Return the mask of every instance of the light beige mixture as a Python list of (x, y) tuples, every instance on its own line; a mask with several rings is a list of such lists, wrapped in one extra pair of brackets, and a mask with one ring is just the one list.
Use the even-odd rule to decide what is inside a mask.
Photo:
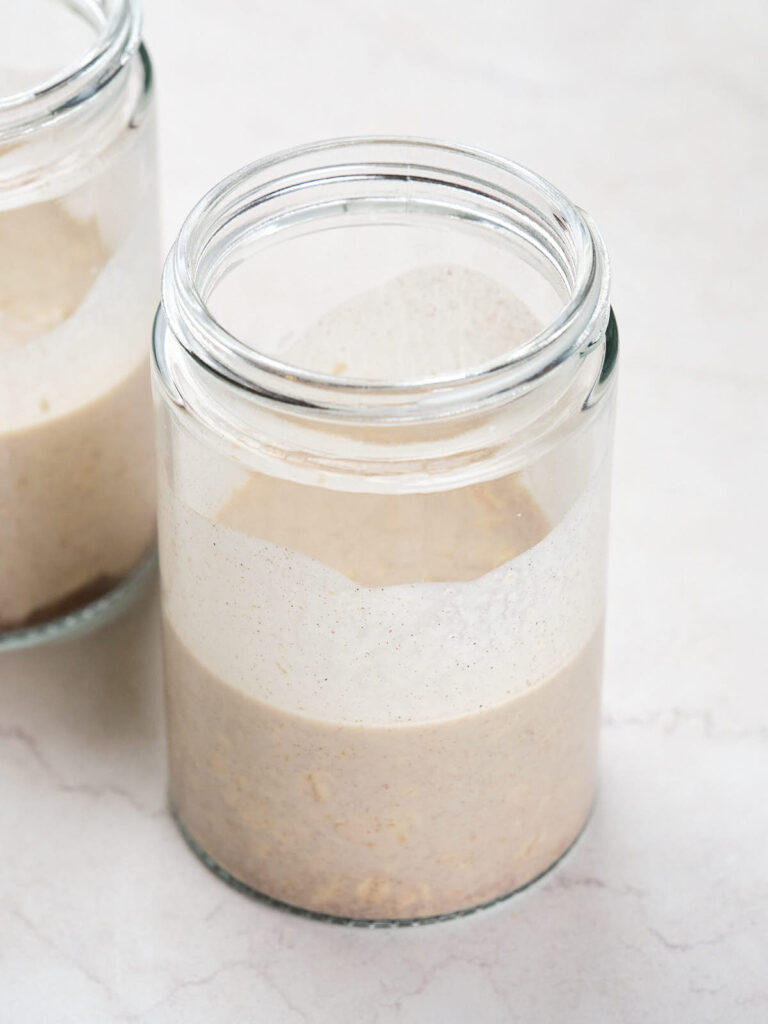
[(402, 494), (351, 493), (303, 485), (254, 473), (244, 485), (231, 496), (218, 515), (218, 522), (235, 530), (309, 556), (337, 570), (364, 586), (390, 586), (403, 583), (472, 580), (507, 562), (542, 539), (548, 531), (546, 520), (529, 494), (514, 475), (445, 492)]
[(203, 668), (166, 623), (166, 657), (171, 793), (174, 807), (190, 836), (220, 867), (255, 890), (291, 905), (330, 915), (363, 919), (397, 919), (439, 915), (477, 906), (518, 889), (547, 869), (571, 844), (586, 821), (594, 795), (600, 694), (601, 638), (595, 637), (579, 657), (558, 675), (504, 705), (464, 718), (421, 725), (376, 728), (334, 724), (288, 714), (241, 694)]
[[(124, 357), (109, 386), (61, 414), (56, 412), (57, 381), (46, 381), (46, 360), (41, 356), (39, 379), (42, 387), (35, 420), (5, 421), (0, 438), (0, 631), (42, 622), (89, 602), (110, 589), (141, 562), (153, 542), (152, 420), (146, 357), (134, 361), (126, 372)], [(95, 223), (74, 219), (58, 201), (0, 212), (0, 394), (11, 395), (15, 384), (8, 362), (21, 346), (33, 346), (64, 321), (78, 317), (78, 308), (97, 281), (108, 258)], [(80, 340), (85, 353), (110, 344), (110, 339), (89, 334)]]
[[(204, 667), (167, 621), (165, 653), (172, 803), (190, 837), (222, 868), (253, 889), (294, 906), (337, 916), (365, 919), (396, 919), (440, 915), (485, 903), (524, 885), (550, 866), (571, 844), (586, 820), (594, 795), (602, 636), (594, 635), (574, 660), (554, 675), (519, 693), (519, 680), (509, 680), (513, 698), (459, 717), (390, 726), (324, 720), (285, 711), (239, 691)], [(472, 579), (525, 551), (547, 532), (545, 518), (515, 477), (431, 496), (348, 495), (256, 476), (221, 509), (220, 522), (316, 557), (371, 586), (414, 580)], [(354, 567), (344, 557), (352, 518), (361, 530)], [(431, 522), (436, 530), (426, 539), (423, 528)]]
[(0, 212), (0, 352), (22, 344), (50, 330), (73, 314), (94, 282), (108, 257), (95, 223), (74, 220), (60, 204), (50, 202)]

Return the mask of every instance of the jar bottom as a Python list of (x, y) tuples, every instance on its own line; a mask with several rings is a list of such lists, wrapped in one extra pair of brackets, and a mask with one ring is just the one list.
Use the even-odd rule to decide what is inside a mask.
[(467, 916), (499, 904), (528, 889), (553, 871), (572, 851), (588, 827), (594, 808), (593, 803), (582, 826), (566, 849), (542, 871), (521, 885), (490, 900), (476, 905), (437, 915), (409, 918), (354, 918), (322, 913), (284, 902), (257, 890), (236, 878), (214, 860), (197, 842), (188, 831), (176, 808), (171, 805), (170, 812), (187, 846), (211, 872), (238, 892), (259, 902), (301, 917), (333, 924), (365, 928), (386, 928), (409, 927), (448, 921)]
[(154, 545), (138, 566), (127, 575), (113, 582), (104, 580), (104, 585), (98, 587), (98, 595), (75, 608), (41, 621), (36, 621), (20, 628), (0, 633), (0, 652), (37, 646), (63, 639), (72, 638), (86, 634), (116, 619), (138, 598), (155, 572), (157, 563), (157, 553)]

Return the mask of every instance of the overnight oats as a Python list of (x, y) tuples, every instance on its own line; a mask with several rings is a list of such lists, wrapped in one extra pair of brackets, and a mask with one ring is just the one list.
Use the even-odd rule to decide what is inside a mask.
[(546, 871), (568, 849), (586, 822), (596, 790), (605, 564), (616, 333), (609, 313), (605, 253), (590, 221), (549, 185), (519, 167), (473, 152), (411, 141), (352, 140), (303, 149), (251, 167), (218, 186), (190, 216), (168, 260), (155, 336), (160, 528), (171, 803), (186, 839), (208, 865), (237, 886), (304, 911), (345, 920), (407, 922), (467, 911), (514, 892)]
[(0, 566), (0, 647), (33, 642), (97, 619), (126, 594), (151, 557), (154, 543), (154, 466), (147, 336), (155, 303), (158, 254), (150, 64), (139, 42), (137, 13), (129, 0), (108, 0), (92, 5), (25, 3), (9, 25), (20, 41), (10, 55), (16, 66), (0, 66)]

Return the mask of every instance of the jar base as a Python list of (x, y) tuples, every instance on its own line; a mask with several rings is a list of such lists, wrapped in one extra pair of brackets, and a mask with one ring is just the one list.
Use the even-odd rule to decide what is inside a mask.
[(53, 619), (5, 632), (0, 632), (0, 652), (42, 645), (62, 639), (68, 639), (86, 634), (114, 620), (136, 600), (155, 573), (157, 562), (157, 552), (154, 546), (140, 564), (128, 575), (122, 579), (111, 589), (85, 605)]
[(171, 805), (170, 812), (187, 846), (210, 871), (238, 892), (259, 902), (301, 917), (333, 924), (365, 928), (385, 928), (410, 927), (447, 921), (467, 916), (499, 904), (528, 889), (555, 869), (571, 852), (587, 828), (592, 815), (593, 807), (591, 807), (583, 825), (566, 849), (544, 870), (520, 886), (481, 904), (442, 914), (415, 918), (377, 919), (352, 918), (314, 911), (276, 899), (251, 887), (233, 876), (216, 862), (196, 841), (187, 830), (176, 809)]

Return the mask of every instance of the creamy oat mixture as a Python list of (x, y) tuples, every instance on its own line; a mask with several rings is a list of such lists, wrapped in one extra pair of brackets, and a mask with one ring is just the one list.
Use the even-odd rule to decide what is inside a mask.
[[(141, 562), (153, 542), (152, 426), (147, 361), (146, 324), (136, 322), (135, 252), (130, 242), (110, 256), (94, 220), (75, 217), (60, 200), (0, 211), (0, 567), (0, 631), (39, 623), (82, 605), (110, 589)], [(140, 346), (133, 338), (138, 330), (143, 335)]]

